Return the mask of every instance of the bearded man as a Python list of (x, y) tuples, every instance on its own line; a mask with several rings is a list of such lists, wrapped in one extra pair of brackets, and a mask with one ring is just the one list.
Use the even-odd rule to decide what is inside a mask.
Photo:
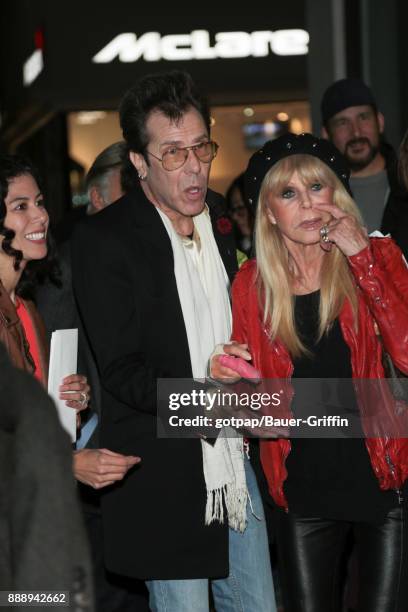
[(398, 181), (397, 158), (393, 149), (384, 139), (384, 115), (379, 111), (372, 91), (363, 81), (353, 78), (347, 78), (335, 82), (327, 88), (321, 100), (322, 130), (323, 136), (331, 141), (347, 159), (351, 170), (350, 185), (355, 200), (360, 210), (369, 233), (380, 229), (384, 234), (390, 233), (407, 257), (408, 249), (408, 194)]

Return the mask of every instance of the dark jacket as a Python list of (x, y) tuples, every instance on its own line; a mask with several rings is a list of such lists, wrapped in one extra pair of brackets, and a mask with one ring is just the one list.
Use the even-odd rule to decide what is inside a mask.
[[(401, 253), (391, 239), (371, 239), (371, 246), (349, 259), (350, 267), (358, 287), (358, 325), (356, 329), (350, 303), (346, 301), (339, 315), (340, 324), (344, 339), (350, 349), (352, 374), (356, 382), (356, 389), (360, 413), (364, 418), (373, 413), (373, 405), (381, 406), (383, 422), (392, 417), (387, 411), (395, 408), (388, 385), (384, 382), (373, 387), (376, 396), (367, 394), (371, 387), (364, 387), (364, 380), (385, 378), (381, 358), (382, 350), (373, 325), (376, 320), (386, 348), (398, 368), (408, 374), (408, 306), (406, 298), (408, 291), (408, 270), (402, 258)], [(233, 339), (248, 344), (254, 366), (261, 371), (264, 378), (290, 378), (293, 371), (293, 364), (287, 349), (278, 338), (271, 342), (263, 324), (263, 316), (259, 307), (257, 287), (255, 283), (256, 261), (252, 260), (242, 266), (233, 286)], [(381, 489), (399, 489), (408, 476), (408, 438), (393, 438), (389, 436), (366, 438), (366, 444), (372, 465)], [(285, 464), (291, 448), (290, 440), (282, 438), (274, 441), (261, 441), (261, 460), (268, 482), (270, 493), (278, 505), (288, 507), (283, 490), (283, 485), (287, 475)], [(370, 420), (363, 418), (363, 427)], [(288, 406), (287, 416), (291, 416)]]
[[(200, 440), (156, 439), (156, 382), (158, 378), (187, 378), (192, 376), (187, 336), (175, 279), (173, 255), (169, 236), (155, 208), (146, 198), (139, 185), (134, 190), (77, 228), (72, 243), (74, 288), (83, 320), (99, 369), (102, 387), (101, 444), (114, 451), (142, 457), (141, 465), (131, 470), (123, 482), (110, 488), (102, 497), (106, 565), (109, 570), (134, 577), (156, 579), (186, 579), (227, 576), (228, 572), (228, 530), (225, 524), (204, 525), (206, 497)], [(215, 238), (228, 274), (232, 278), (237, 266), (233, 232), (225, 233), (225, 225), (216, 221), (224, 215), (222, 197), (208, 191), (207, 201), (210, 207)]]
[[(72, 283), (70, 243), (67, 241), (58, 246), (58, 260), (60, 271), (60, 281), (58, 285), (48, 280), (35, 288), (35, 301), (39, 312), (45, 325), (48, 346), (50, 346), (52, 332), (58, 329), (78, 328), (78, 351), (77, 372), (86, 376), (90, 387), (90, 400), (88, 409), (81, 412), (81, 427), (96, 413), (100, 421), (101, 392), (99, 378), (95, 362), (80, 320), (74, 297)], [(77, 482), (78, 491), (85, 512), (100, 513), (100, 491), (82, 483)], [(87, 443), (86, 448), (99, 448), (99, 426), (97, 426)]]
[[(86, 376), (91, 390), (89, 407), (81, 417), (83, 424), (95, 411), (99, 416), (100, 410), (100, 384), (95, 362), (81, 323), (74, 297), (72, 284), (71, 261), (70, 242), (65, 242), (58, 246), (58, 262), (60, 270), (60, 283), (57, 285), (48, 280), (42, 284), (35, 286), (35, 302), (45, 326), (47, 346), (50, 346), (52, 332), (59, 329), (78, 328), (78, 353), (77, 372)], [(89, 448), (99, 448), (98, 427), (85, 447)]]
[(391, 233), (391, 235), (403, 252), (408, 260), (408, 193), (401, 184), (398, 175), (398, 160), (392, 147), (384, 142), (381, 147), (381, 152), (385, 159), (386, 169), (389, 186), (389, 193), (384, 211), (381, 227), (381, 231), (385, 234)]
[(0, 590), (70, 591), (70, 605), (65, 609), (74, 612), (91, 612), (94, 608), (92, 602), (92, 575), (86, 539), (72, 475), (72, 453), (69, 438), (60, 425), (54, 404), (41, 387), (31, 376), (12, 367), (3, 346), (0, 345), (0, 395), (1, 399), (0, 420)]

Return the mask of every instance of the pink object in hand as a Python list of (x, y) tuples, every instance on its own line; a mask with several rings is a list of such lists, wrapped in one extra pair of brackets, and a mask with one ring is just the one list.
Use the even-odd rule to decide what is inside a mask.
[(224, 366), (229, 368), (234, 371), (238, 373), (241, 377), (252, 380), (253, 379), (259, 380), (261, 376), (260, 372), (251, 365), (241, 358), (223, 354), (219, 356), (219, 363)]

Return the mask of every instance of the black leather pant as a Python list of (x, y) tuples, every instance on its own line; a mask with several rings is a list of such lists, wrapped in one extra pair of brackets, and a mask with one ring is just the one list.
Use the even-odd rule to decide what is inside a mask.
[(276, 527), (278, 548), (278, 565), (281, 578), (285, 612), (341, 612), (341, 562), (348, 537), (353, 533), (358, 567), (358, 612), (408, 612), (408, 531), (405, 512), (399, 507), (392, 510), (382, 524), (375, 524), (328, 520), (319, 518), (303, 518), (278, 510)]

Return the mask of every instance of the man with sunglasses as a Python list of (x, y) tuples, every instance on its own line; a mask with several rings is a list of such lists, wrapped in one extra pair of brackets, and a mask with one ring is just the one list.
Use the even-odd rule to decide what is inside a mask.
[(125, 94), (120, 106), (120, 120), (130, 162), (137, 170), (139, 180), (132, 191), (79, 228), (73, 240), (73, 277), (79, 306), (101, 374), (102, 392), (101, 441), (113, 451), (142, 457), (140, 468), (131, 470), (121, 484), (105, 491), (102, 500), (106, 568), (114, 573), (147, 580), (152, 610), (163, 612), (209, 612), (209, 578), (217, 612), (255, 611), (276, 612), (263, 509), (253, 472), (243, 452), (242, 438), (219, 438), (212, 444), (197, 437), (186, 439), (157, 439), (157, 378), (205, 378), (208, 359), (215, 345), (229, 340), (231, 317), (228, 289), (237, 268), (235, 244), (222, 197), (208, 189), (209, 169), (219, 146), (210, 139), (210, 111), (187, 73), (177, 72), (145, 76)]

